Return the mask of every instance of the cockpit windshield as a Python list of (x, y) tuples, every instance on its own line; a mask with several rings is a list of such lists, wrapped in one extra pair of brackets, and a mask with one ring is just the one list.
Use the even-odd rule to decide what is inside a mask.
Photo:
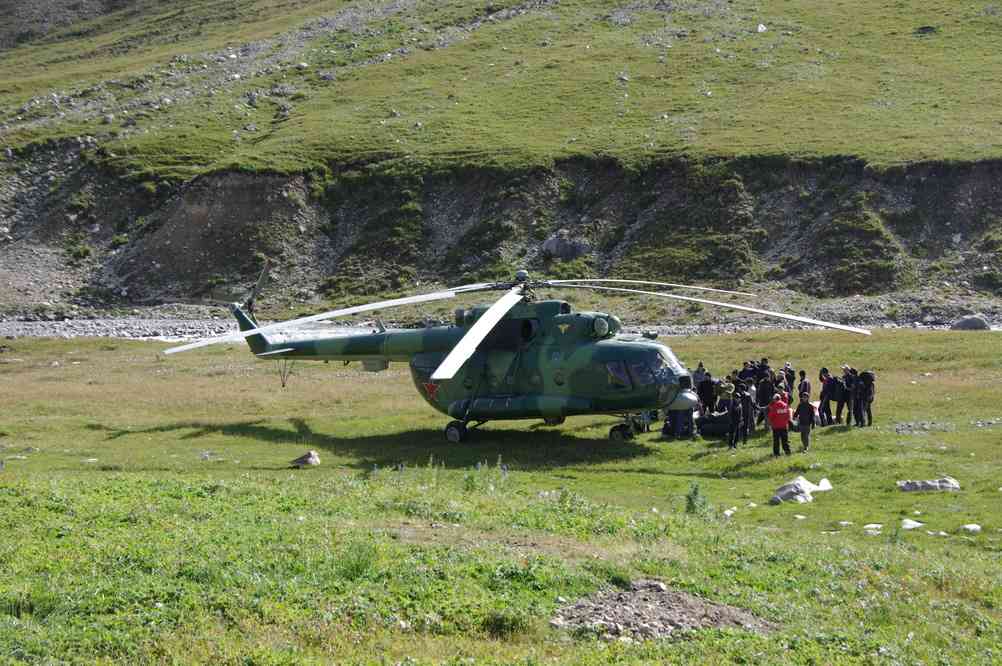
[(659, 355), (663, 362), (671, 371), (674, 375), (681, 375), (686, 373), (685, 368), (669, 348), (664, 348), (659, 351)]
[(642, 386), (667, 381), (670, 377), (678, 375), (683, 372), (677, 359), (670, 353), (666, 356), (653, 351), (641, 360), (635, 361), (629, 364), (630, 373), (635, 383)]

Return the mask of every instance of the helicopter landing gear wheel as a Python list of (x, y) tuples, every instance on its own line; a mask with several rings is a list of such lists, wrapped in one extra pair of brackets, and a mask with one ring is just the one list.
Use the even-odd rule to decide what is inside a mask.
[(609, 440), (614, 443), (620, 444), (633, 439), (634, 435), (632, 427), (627, 424), (620, 424), (611, 428), (609, 432)]
[(445, 427), (445, 438), (451, 443), (461, 443), (467, 438), (468, 430), (466, 424), (460, 421), (452, 421)]

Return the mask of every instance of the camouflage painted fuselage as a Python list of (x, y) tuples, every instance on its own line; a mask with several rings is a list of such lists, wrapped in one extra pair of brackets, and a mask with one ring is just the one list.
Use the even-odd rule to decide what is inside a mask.
[[(456, 311), (456, 324), (418, 329), (388, 330), (342, 335), (267, 339), (259, 335), (247, 338), (252, 350), (262, 358), (279, 359), (360, 361), (367, 370), (384, 370), (390, 362), (408, 362), (416, 389), (433, 408), (462, 421), (535, 418), (554, 419), (580, 414), (625, 414), (661, 408), (686, 409), (697, 401), (691, 389), (691, 377), (667, 346), (642, 336), (619, 335), (620, 323), (616, 317), (594, 312), (572, 312), (568, 303), (556, 300), (518, 303), (505, 317), (452, 379), (436, 383), (429, 377), (487, 307)], [(255, 327), (254, 321), (240, 310), (234, 310), (243, 331)]]

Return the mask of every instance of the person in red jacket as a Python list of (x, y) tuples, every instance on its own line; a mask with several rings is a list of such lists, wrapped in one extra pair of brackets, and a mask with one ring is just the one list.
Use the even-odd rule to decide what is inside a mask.
[(773, 456), (777, 458), (780, 454), (780, 445), (782, 445), (783, 450), (786, 455), (791, 455), (788, 432), (791, 419), (790, 409), (787, 403), (783, 401), (781, 395), (777, 393), (773, 397), (768, 410), (768, 418), (773, 434)]

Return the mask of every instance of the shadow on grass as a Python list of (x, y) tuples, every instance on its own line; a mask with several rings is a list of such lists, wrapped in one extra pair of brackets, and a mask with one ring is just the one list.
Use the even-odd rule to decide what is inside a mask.
[(653, 454), (654, 450), (634, 441), (615, 443), (602, 439), (580, 438), (564, 430), (534, 431), (507, 429), (473, 430), (466, 441), (459, 445), (446, 442), (441, 430), (417, 429), (394, 433), (345, 437), (315, 432), (303, 418), (289, 418), (286, 423), (292, 426), (291, 430), (281, 422), (261, 420), (220, 423), (185, 421), (136, 430), (125, 430), (99, 424), (88, 424), (88, 430), (106, 432), (109, 440), (138, 435), (181, 433), (179, 440), (190, 440), (219, 435), (250, 439), (266, 443), (299, 445), (305, 448), (323, 449), (332, 454), (357, 459), (348, 466), (370, 470), (373, 465), (386, 466), (402, 462), (412, 465), (424, 465), (432, 455), (436, 463), (451, 468), (466, 468), (480, 462), (495, 463), (499, 456), (503, 462), (520, 469), (542, 469), (581, 464), (628, 460)]

